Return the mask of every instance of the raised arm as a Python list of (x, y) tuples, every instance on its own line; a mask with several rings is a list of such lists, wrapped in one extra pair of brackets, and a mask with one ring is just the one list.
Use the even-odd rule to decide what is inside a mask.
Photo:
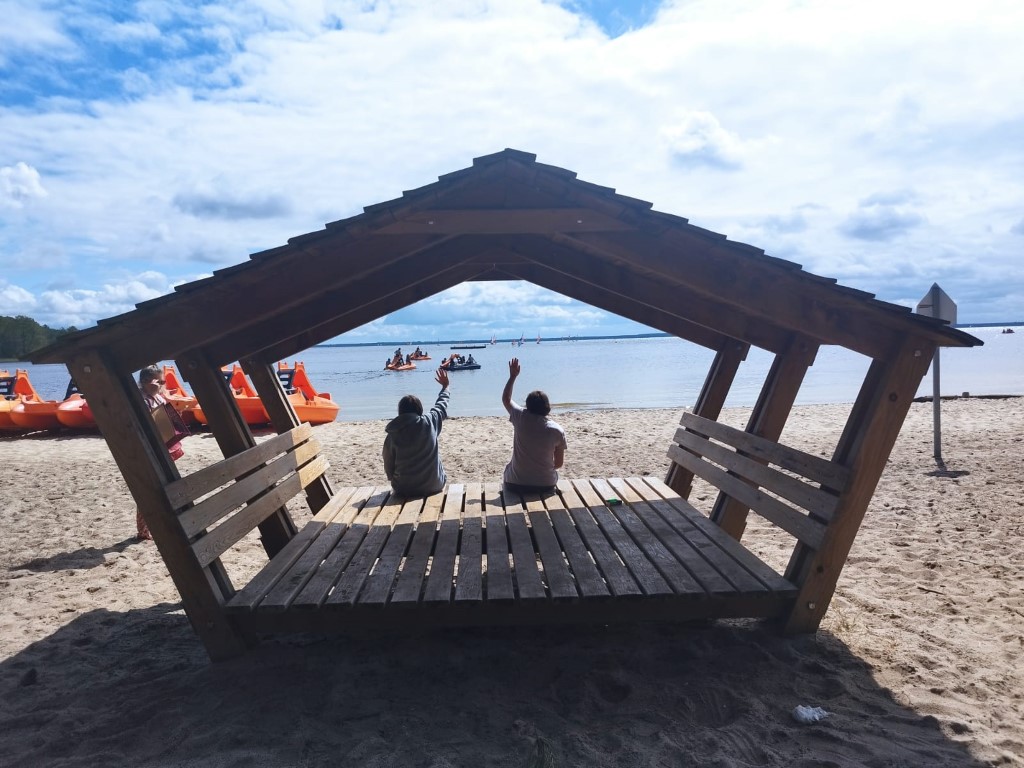
[(514, 357), (509, 361), (509, 377), (504, 387), (502, 394), (502, 402), (507, 411), (512, 412), (512, 394), (515, 381), (520, 373), (521, 369), (518, 359)]

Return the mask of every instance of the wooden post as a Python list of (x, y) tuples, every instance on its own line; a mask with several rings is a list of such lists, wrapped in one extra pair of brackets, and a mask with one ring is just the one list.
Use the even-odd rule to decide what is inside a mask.
[(825, 613), (856, 535), (919, 385), (929, 366), (935, 347), (932, 341), (910, 336), (888, 358), (873, 360), (832, 460), (850, 468), (850, 478), (817, 552), (798, 543), (784, 576), (800, 588), (794, 607), (785, 624), (787, 633), (815, 631)]
[[(300, 422), (290, 401), (272, 364), (261, 363), (253, 358), (242, 360), (242, 368), (250, 378), (270, 418), (272, 426), (279, 434), (298, 426)], [(311, 510), (314, 515), (324, 507), (335, 493), (326, 475), (321, 475), (306, 487), (306, 496)]]
[[(746, 432), (777, 442), (781, 435), (807, 371), (813, 363), (819, 346), (815, 341), (797, 336), (784, 354), (776, 355), (746, 427)], [(737, 541), (741, 540), (747, 521), (748, 507), (720, 491), (710, 517), (725, 531)]]
[[(739, 368), (748, 353), (750, 344), (734, 340), (719, 348), (694, 407), (694, 413), (709, 419), (716, 420), (720, 414)], [(692, 488), (693, 473), (673, 462), (667, 472), (666, 483), (685, 500)]]
[[(176, 360), (179, 370), (192, 387), (194, 393), (203, 408), (203, 412), (224, 456), (229, 457), (256, 445), (255, 441), (218, 366), (209, 365), (205, 353), (200, 350), (192, 350)], [(296, 528), (286, 508), (282, 507), (259, 525), (262, 545), (270, 558), (281, 550), (296, 533)]]
[(231, 586), (220, 567), (202, 568), (194, 554), (187, 537), (162, 489), (168, 483), (180, 477), (154, 425), (136, 384), (128, 371), (117, 372), (100, 352), (92, 350), (73, 357), (66, 365), (88, 402), (108, 446), (136, 503), (142, 511), (155, 543), (181, 596), (183, 608), (211, 658), (216, 661), (243, 654), (247, 648), (246, 638), (226, 617), (223, 610), (224, 597), (231, 594)]

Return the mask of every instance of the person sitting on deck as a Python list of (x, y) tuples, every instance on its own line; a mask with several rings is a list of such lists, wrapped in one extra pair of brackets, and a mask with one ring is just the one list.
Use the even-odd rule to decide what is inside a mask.
[(477, 363), (476, 362), (472, 354), (473, 353), (470, 353), (466, 361), (467, 366), (468, 365), (474, 365)]
[(442, 388), (428, 415), (424, 415), (421, 401), (414, 395), (407, 395), (401, 398), (398, 404), (398, 416), (387, 424), (383, 451), (383, 460), (385, 473), (394, 491), (400, 495), (413, 497), (429, 495), (441, 491), (448, 480), (439, 453), (439, 434), (447, 414), (449, 398), (449, 383), (448, 372), (438, 367), (435, 378)]
[(514, 428), (512, 456), (504, 471), (503, 478), (505, 489), (520, 493), (550, 491), (558, 481), (558, 469), (562, 467), (567, 446), (563, 428), (548, 417), (550, 406), (548, 395), (537, 389), (527, 396), (525, 409), (514, 402), (512, 396), (515, 381), (522, 369), (517, 358), (511, 358), (509, 365), (509, 378), (502, 392), (502, 402), (509, 414), (509, 419)]

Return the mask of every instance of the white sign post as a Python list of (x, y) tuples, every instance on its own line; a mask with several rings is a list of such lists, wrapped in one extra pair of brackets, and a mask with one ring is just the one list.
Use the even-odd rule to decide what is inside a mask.
[[(956, 324), (957, 308), (955, 302), (934, 282), (931, 288), (918, 304), (916, 309), (917, 313), (947, 321), (951, 324)], [(934, 457), (937, 461), (941, 461), (941, 429), (940, 406), (940, 348), (936, 347), (934, 354), (932, 366), (933, 372), (933, 414), (934, 436)]]

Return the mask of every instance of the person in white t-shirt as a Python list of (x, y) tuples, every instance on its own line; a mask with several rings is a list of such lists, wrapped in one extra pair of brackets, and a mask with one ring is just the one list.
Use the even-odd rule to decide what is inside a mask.
[(549, 418), (550, 402), (544, 391), (536, 390), (527, 395), (525, 409), (512, 400), (514, 384), (521, 371), (521, 366), (517, 358), (512, 358), (509, 363), (509, 378), (502, 392), (502, 402), (509, 414), (509, 419), (514, 428), (512, 456), (504, 471), (503, 480), (506, 489), (520, 493), (548, 491), (554, 487), (558, 480), (558, 469), (562, 467), (567, 444), (563, 428)]

